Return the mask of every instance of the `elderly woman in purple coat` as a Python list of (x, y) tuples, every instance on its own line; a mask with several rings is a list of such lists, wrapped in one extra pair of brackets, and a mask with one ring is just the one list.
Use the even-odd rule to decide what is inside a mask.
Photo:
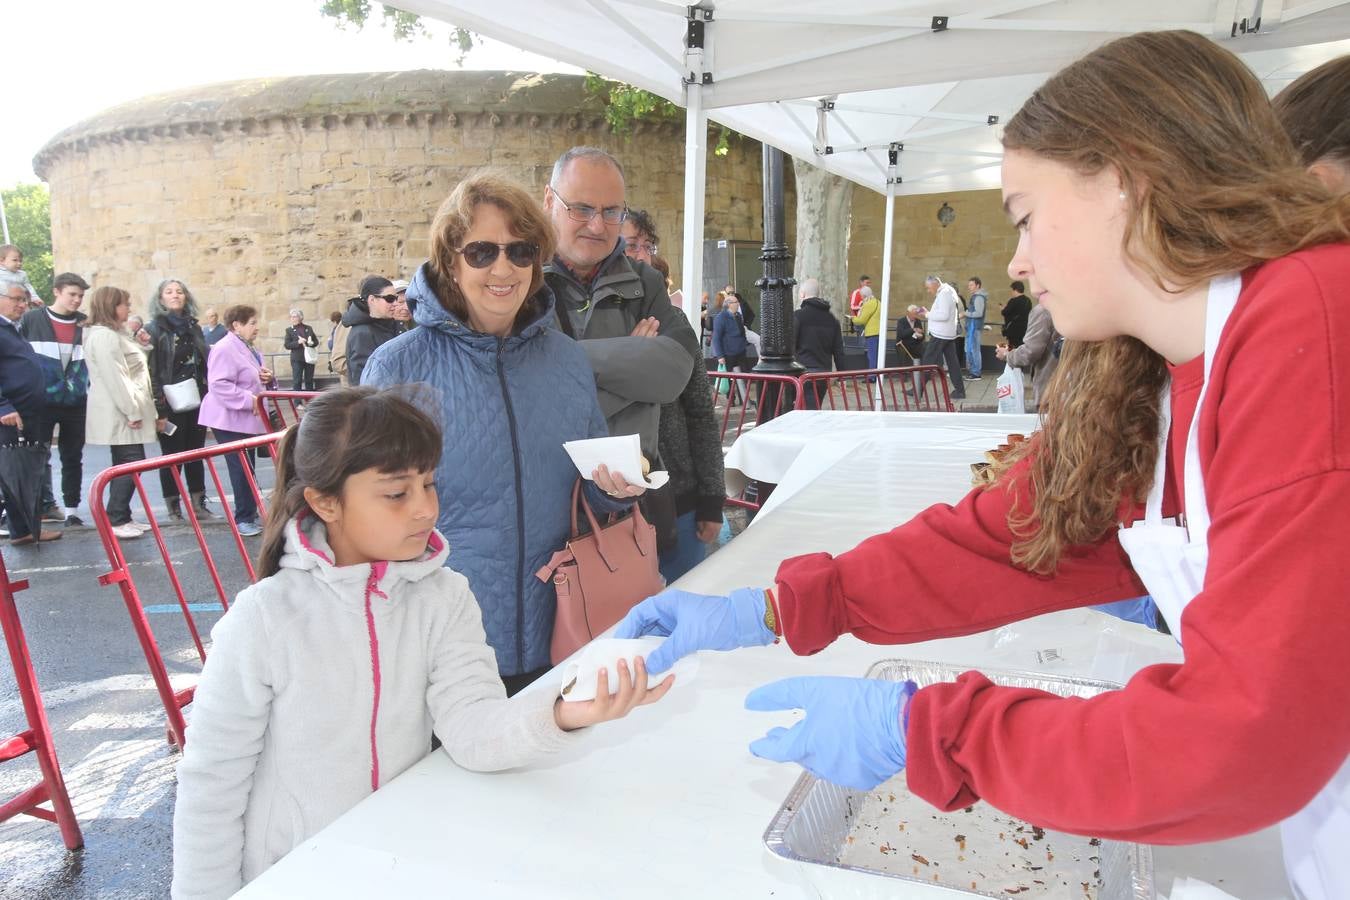
[[(275, 380), (251, 345), (259, 330), (256, 308), (237, 304), (224, 312), (224, 323), (230, 332), (212, 348), (208, 361), (208, 393), (201, 403), (199, 422), (211, 428), (218, 443), (235, 441), (266, 432), (267, 427), (257, 414), (255, 402), (257, 395)], [(245, 458), (251, 472), (255, 464), (255, 450), (226, 455), (226, 460), (235, 501), (234, 514), (238, 533), (252, 537), (261, 533), (256, 500), (244, 469)]]

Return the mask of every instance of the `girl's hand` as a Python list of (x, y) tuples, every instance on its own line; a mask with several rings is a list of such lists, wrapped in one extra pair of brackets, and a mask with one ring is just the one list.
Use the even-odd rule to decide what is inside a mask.
[(634, 484), (629, 482), (619, 473), (610, 472), (605, 464), (601, 464), (592, 472), (592, 480), (609, 495), (617, 499), (636, 497), (645, 493), (646, 486), (640, 483)]
[(273, 378), (273, 374), (270, 369), (262, 366), (259, 370), (259, 376), (262, 383), (266, 384), (271, 382)]
[(674, 683), (674, 675), (668, 675), (657, 687), (649, 689), (645, 661), (639, 656), (631, 673), (625, 660), (618, 660), (619, 692), (609, 694), (607, 670), (603, 667), (598, 671), (596, 698), (590, 701), (566, 702), (560, 698), (555, 702), (554, 711), (555, 722), (565, 732), (623, 717), (638, 706), (653, 703), (662, 698)]

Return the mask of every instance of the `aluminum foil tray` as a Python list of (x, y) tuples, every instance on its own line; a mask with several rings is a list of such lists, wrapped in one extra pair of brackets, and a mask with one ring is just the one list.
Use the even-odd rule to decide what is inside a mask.
[[(798, 864), (798, 872), (817, 896), (834, 900), (882, 900), (930, 898), (990, 897), (1002, 900), (1023, 900), (992, 885), (986, 890), (932, 882), (925, 877), (901, 874), (839, 862), (870, 793), (839, 787), (804, 772), (790, 792), (763, 835), (767, 847), (775, 855)], [(1039, 689), (1064, 696), (1088, 697), (1120, 687), (1115, 683), (1043, 673), (985, 669), (981, 667), (912, 660), (881, 660), (868, 669), (867, 677), (898, 681), (911, 679), (921, 686), (954, 680), (960, 673), (976, 668), (998, 685)], [(1100, 886), (1095, 893), (1099, 900), (1155, 900), (1151, 849), (1146, 846), (1104, 839), (1093, 850), (1099, 854)], [(982, 803), (970, 815), (995, 815), (1008, 818)], [(1056, 900), (1076, 894), (1051, 892), (1045, 895)], [(937, 816), (962, 816), (960, 811)], [(887, 790), (884, 784), (875, 794)]]

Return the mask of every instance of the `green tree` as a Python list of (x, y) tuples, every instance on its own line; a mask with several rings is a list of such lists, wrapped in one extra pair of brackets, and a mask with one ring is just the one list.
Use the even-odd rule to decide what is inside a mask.
[(1, 193), (10, 235), (10, 241), (22, 250), (24, 258), (24, 267), (35, 290), (45, 299), (50, 299), (53, 265), (49, 191), (46, 185), (33, 183), (18, 185)]
[[(606, 121), (617, 134), (628, 133), (636, 121), (684, 121), (684, 111), (676, 105), (655, 94), (628, 84), (607, 79), (594, 73), (586, 73), (585, 90), (605, 103)], [(342, 25), (362, 29), (371, 20), (372, 6), (371, 0), (325, 0), (320, 9), (322, 15), (335, 19)], [(395, 39), (408, 40), (427, 35), (426, 29), (419, 16), (381, 3), (382, 22), (393, 29)], [(460, 52), (455, 63), (460, 65), (467, 54), (480, 39), (474, 32), (455, 26), (450, 39)], [(713, 150), (715, 155), (724, 156), (728, 153), (732, 131), (724, 126), (718, 126), (718, 139)]]
[[(321, 14), (334, 19), (344, 26), (350, 25), (358, 30), (362, 29), (370, 20), (373, 4), (368, 0), (325, 0), (320, 9)], [(426, 36), (427, 31), (419, 16), (396, 8), (387, 4), (380, 4), (383, 24), (391, 28), (396, 39), (405, 40)], [(451, 43), (458, 51), (456, 65), (462, 64), (464, 58), (479, 39), (474, 33), (464, 28), (454, 27), (450, 36)]]

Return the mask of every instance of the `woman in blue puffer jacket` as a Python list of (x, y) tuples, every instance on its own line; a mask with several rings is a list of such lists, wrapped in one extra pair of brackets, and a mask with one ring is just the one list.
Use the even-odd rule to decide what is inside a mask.
[[(607, 428), (597, 400), (593, 372), (581, 347), (557, 329), (554, 299), (543, 280), (542, 263), (553, 256), (552, 226), (535, 200), (519, 186), (494, 174), (479, 174), (460, 183), (439, 210), (431, 228), (431, 259), (417, 271), (407, 294), (416, 304), (416, 329), (384, 344), (370, 358), (360, 380), (363, 385), (426, 384), (435, 392), (444, 434), (442, 457), (435, 477), (440, 503), (438, 528), (451, 545), (446, 565), (466, 576), (482, 610), (484, 627), (508, 693), (514, 693), (548, 670), (555, 609), (553, 586), (533, 576), (569, 538), (571, 490), (578, 473), (562, 445), (564, 441), (607, 436)], [(585, 485), (588, 499), (598, 515), (626, 509), (643, 489), (601, 469)]]

